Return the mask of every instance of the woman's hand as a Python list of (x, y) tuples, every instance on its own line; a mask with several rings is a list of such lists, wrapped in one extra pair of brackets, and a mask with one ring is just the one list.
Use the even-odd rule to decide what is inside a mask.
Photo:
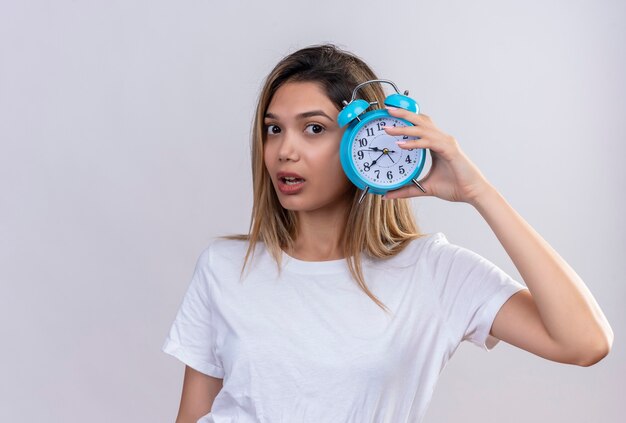
[(427, 175), (418, 182), (426, 190), (426, 194), (413, 184), (407, 185), (401, 188), (386, 193), (383, 199), (402, 198), (424, 196), (434, 196), (449, 201), (473, 203), (482, 193), (493, 188), (480, 171), (461, 150), (455, 138), (441, 131), (433, 122), (429, 116), (412, 112), (404, 109), (387, 107), (390, 115), (403, 118), (415, 125), (406, 127), (385, 127), (386, 132), (390, 135), (404, 135), (421, 137), (417, 140), (410, 140), (403, 144), (397, 143), (402, 149), (426, 148), (430, 149), (432, 161), (431, 167)]

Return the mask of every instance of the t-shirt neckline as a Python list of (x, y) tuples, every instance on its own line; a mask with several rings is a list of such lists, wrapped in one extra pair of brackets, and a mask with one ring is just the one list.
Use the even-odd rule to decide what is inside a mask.
[(319, 261), (304, 261), (291, 256), (282, 249), (282, 260), (284, 269), (298, 273), (309, 274), (317, 274), (340, 273), (348, 271), (347, 259), (345, 258), (333, 260)]

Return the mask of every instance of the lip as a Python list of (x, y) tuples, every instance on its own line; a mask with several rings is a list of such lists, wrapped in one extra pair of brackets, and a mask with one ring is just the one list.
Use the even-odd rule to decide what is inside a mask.
[[(276, 174), (277, 178), (278, 187), (281, 193), (290, 195), (299, 193), (302, 189), (306, 181), (303, 177), (296, 173), (292, 172), (281, 171)], [(285, 177), (292, 177), (304, 180), (296, 184), (288, 185), (281, 179)]]
[(284, 172), (282, 171), (277, 173), (277, 178), (289, 177), (293, 177), (301, 179), (305, 179), (304, 178), (296, 173), (290, 172)]

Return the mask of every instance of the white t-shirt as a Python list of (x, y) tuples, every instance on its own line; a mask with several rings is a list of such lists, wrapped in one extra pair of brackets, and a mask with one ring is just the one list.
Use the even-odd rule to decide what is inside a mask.
[(199, 419), (200, 423), (305, 422), (395, 423), (420, 422), (426, 411), (439, 375), (461, 342), (467, 340), (489, 352), (498, 342), (489, 332), (497, 312), (512, 295), (525, 287), (488, 260), (465, 248), (449, 243), (443, 233), (439, 232), (414, 240), (399, 254), (386, 260), (362, 256), (365, 280), (369, 288), (394, 314), (389, 316), (368, 297), (351, 277), (345, 259), (316, 262), (298, 260), (283, 253), (283, 273), (278, 279), (277, 266), (262, 242), (258, 244), (241, 283), (239, 277), (248, 242), (214, 238), (198, 258), (194, 274), (162, 349), (200, 372), (223, 379), (223, 387), (213, 402), (212, 411)]

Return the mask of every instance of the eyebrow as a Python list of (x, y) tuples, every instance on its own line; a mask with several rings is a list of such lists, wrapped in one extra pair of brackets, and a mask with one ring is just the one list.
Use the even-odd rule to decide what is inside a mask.
[[(324, 111), (320, 110), (314, 110), (312, 111), (304, 112), (297, 115), (296, 116), (297, 119), (301, 119), (310, 117), (315, 116), (323, 116), (330, 120), (330, 121), (334, 121), (331, 117), (327, 115)], [(266, 113), (264, 118), (270, 118), (278, 120), (278, 116), (274, 114), (270, 113)]]

